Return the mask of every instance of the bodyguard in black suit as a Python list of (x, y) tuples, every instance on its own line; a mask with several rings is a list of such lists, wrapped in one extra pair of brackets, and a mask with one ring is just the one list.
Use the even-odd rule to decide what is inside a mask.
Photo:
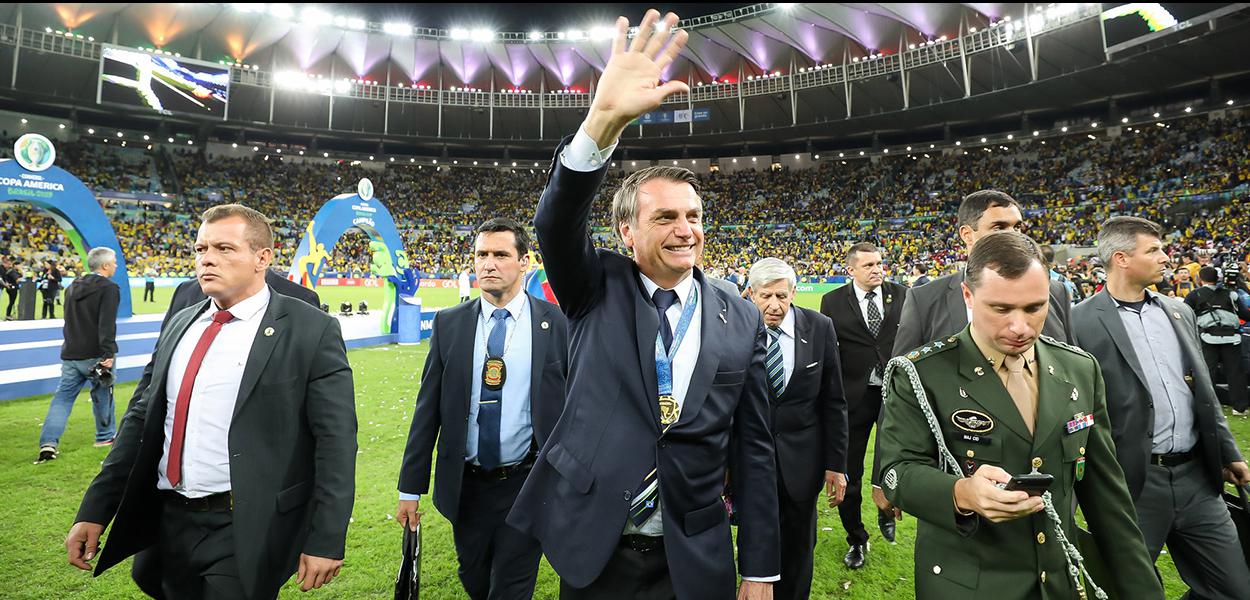
[(1077, 343), (1098, 360), (1107, 387), (1107, 407), (1118, 462), (1123, 469), (1149, 555), (1153, 561), (1165, 543), (1182, 579), (1191, 589), (1189, 597), (1208, 599), (1245, 598), (1250, 592), (1250, 576), (1235, 527), (1220, 495), (1225, 480), (1242, 486), (1250, 482), (1250, 471), (1228, 427), (1203, 359), (1194, 312), (1183, 302), (1146, 289), (1161, 280), (1168, 261), (1159, 225), (1137, 217), (1115, 217), (1105, 223), (1099, 233), (1098, 249), (1108, 277), (1105, 289), (1072, 310)]
[(571, 340), (566, 409), (538, 459), (507, 521), (540, 540), (545, 555), (561, 578), (561, 598), (668, 598), (721, 600), (734, 596), (736, 583), (732, 537), (722, 497), (732, 447), (738, 518), (738, 559), (743, 581), (739, 597), (764, 598), (780, 575), (775, 465), (764, 366), (766, 336), (757, 308), (707, 282), (697, 266), (703, 250), (702, 209), (693, 174), (680, 168), (652, 168), (637, 172), (625, 181), (613, 201), (614, 223), (632, 257), (593, 248), (588, 225), (595, 195), (607, 172), (612, 150), (628, 122), (659, 106), (665, 96), (688, 89), (680, 80), (657, 85), (662, 70), (683, 48), (688, 34), (673, 31), (678, 16), (670, 13), (657, 34), (658, 11), (649, 11), (626, 52), (627, 19), (619, 18), (612, 56), (601, 78), (595, 100), (578, 134), (560, 144), (534, 220), (549, 280), (569, 323)]
[(400, 474), (397, 522), (415, 529), (420, 517), (419, 500), (429, 490), (431, 461), (436, 439), (438, 443), (434, 504), (451, 523), (460, 566), (459, 575), (467, 595), (475, 600), (529, 599), (533, 595), (541, 552), (538, 541), (504, 523), (538, 450), (550, 435), (563, 409), (568, 340), (566, 319), (556, 306), (523, 292), (523, 274), (528, 270), (530, 245), (525, 228), (511, 219), (489, 219), (477, 229), (474, 263), (482, 298), (437, 313)]
[[(846, 262), (853, 281), (823, 295), (820, 312), (831, 319), (837, 331), (842, 380), (848, 403), (849, 423), (848, 486), (845, 501), (837, 508), (850, 545), (843, 562), (852, 569), (861, 568), (866, 558), (869, 536), (863, 524), (861, 494), (868, 441), (881, 410), (882, 380), (885, 365), (891, 356), (900, 317), (908, 289), (902, 285), (884, 281), (881, 253), (872, 243), (863, 242), (853, 245), (848, 251)], [(887, 541), (894, 542), (895, 513), (878, 510), (878, 525)], [(874, 486), (874, 499), (884, 501), (879, 489)]]
[(774, 599), (805, 600), (810, 596), (817, 521), (816, 501), (823, 482), (830, 507), (840, 506), (846, 493), (847, 435), (847, 407), (839, 369), (838, 338), (832, 322), (820, 313), (793, 305), (796, 283), (795, 270), (777, 258), (764, 258), (754, 263), (748, 275), (750, 298), (761, 312), (769, 335), (765, 364), (769, 386), (778, 475), (778, 497), (781, 540), (781, 580), (774, 585)]
[(95, 570), (96, 575), (141, 550), (156, 546), (162, 554), (162, 589), (169, 598), (272, 598), (297, 567), (303, 590), (320, 587), (336, 576), (342, 564), (346, 530), (353, 503), (356, 432), (352, 379), (337, 321), (301, 302), (271, 292), (263, 278), (272, 254), (272, 234), (264, 215), (236, 204), (207, 210), (196, 242), (197, 276), (211, 299), (175, 314), (157, 342), (151, 387), (128, 409), (112, 451), (85, 496), (66, 543), (70, 563), (88, 571), (106, 524), (115, 523)]
[[(964, 300), (962, 289), (964, 270), (939, 278), (911, 290), (904, 305), (893, 350), (893, 356), (901, 356), (934, 340), (956, 334), (969, 324), (969, 310)], [(958, 232), (969, 253), (981, 237), (1000, 231), (1022, 229), (1024, 225), (1023, 217), (1019, 204), (1008, 194), (995, 190), (981, 190), (968, 195), (963, 199), (957, 212)], [(1071, 342), (1071, 300), (1066, 288), (1060, 281), (1050, 281), (1050, 308), (1042, 333), (1063, 342)]]
[[(162, 564), (159, 549), (150, 548), (136, 553), (132, 565), (132, 578), (143, 592), (154, 598), (161, 599), (165, 597), (161, 589)], [(173, 316), (186, 308), (200, 304), (207, 298), (197, 278), (192, 278), (178, 285), (173, 295), (162, 322), (161, 331), (165, 330)], [(279, 294), (302, 301), (315, 308), (320, 308), (320, 301), (316, 292), (293, 282), (273, 269), (266, 269), (265, 274), (265, 282), (273, 293)], [(155, 353), (146, 366), (130, 401), (131, 406), (140, 399), (151, 382), (154, 365)]]

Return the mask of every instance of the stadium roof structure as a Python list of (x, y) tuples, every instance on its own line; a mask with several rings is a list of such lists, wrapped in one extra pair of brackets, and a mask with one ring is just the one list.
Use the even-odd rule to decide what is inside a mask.
[[(609, 57), (613, 15), (619, 8), (636, 23), (645, 5), (485, 5), (504, 21), (518, 22), (517, 11), (537, 12), (527, 22), (550, 17), (554, 26), (534, 30), (496, 31), (480, 16), (456, 25), (454, 8), (424, 26), (420, 4), (406, 18), (379, 17), (402, 5), (250, 4), (188, 3), (148, 4), (0, 4), (0, 89), (0, 106), (36, 103), (71, 108), (83, 119), (116, 111), (94, 106), (101, 50), (107, 44), (229, 67), (231, 86), (228, 119), (214, 121), (171, 115), (156, 117), (171, 128), (190, 126), (204, 136), (232, 135), (241, 139), (257, 131), (348, 143), (361, 140), (428, 153), (440, 146), (497, 152), (549, 149), (552, 141), (576, 128), (590, 102), (596, 80)], [(783, 152), (825, 147), (852, 136), (906, 134), (925, 128), (976, 127), (999, 118), (1020, 121), (1031, 113), (1098, 103), (1124, 96), (1158, 94), (1179, 86), (1245, 74), (1242, 47), (1250, 19), (1246, 5), (1230, 5), (1224, 18), (1194, 35), (1202, 44), (1159, 43), (1145, 59), (1111, 59), (1103, 42), (1100, 4), (890, 3), (773, 3), (745, 5), (679, 5), (678, 10), (707, 6), (678, 25), (691, 33), (687, 47), (663, 77), (688, 81), (692, 92), (669, 98), (655, 123), (630, 129), (621, 147), (638, 152), (696, 154), (728, 146)]]

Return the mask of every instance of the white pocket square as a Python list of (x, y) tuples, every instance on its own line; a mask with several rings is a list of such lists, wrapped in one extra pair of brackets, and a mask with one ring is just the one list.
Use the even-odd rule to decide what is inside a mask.
[(815, 367), (820, 363), (818, 362), (813, 362), (805, 367), (805, 369), (809, 369)]

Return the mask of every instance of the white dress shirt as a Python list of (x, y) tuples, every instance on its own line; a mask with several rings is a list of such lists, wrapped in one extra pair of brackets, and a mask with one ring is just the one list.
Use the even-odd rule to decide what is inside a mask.
[(787, 311), (786, 315), (778, 326), (782, 333), (778, 340), (782, 350), (784, 377), (783, 389), (787, 388), (795, 368), (795, 346), (796, 342), (795, 321), (795, 309), (792, 305)]
[[(206, 352), (195, 380), (188, 407), (182, 459), (182, 480), (178, 491), (188, 497), (195, 498), (231, 490), (228, 436), (245, 366), (271, 296), (270, 289), (266, 286), (259, 292), (228, 309), (234, 318), (223, 326)], [(182, 380), (195, 348), (219, 308), (215, 301), (210, 301), (210, 306), (192, 322), (172, 354), (166, 381), (166, 417), (164, 423), (163, 454), (158, 466), (157, 489), (174, 490), (166, 474), (178, 394), (183, 384)]]
[[(868, 304), (869, 300), (866, 297), (869, 291), (877, 292), (871, 300), (876, 306), (882, 322), (884, 322), (885, 314), (881, 290), (881, 285), (873, 290), (866, 291), (860, 288), (857, 282), (852, 281), (851, 284), (857, 299), (865, 325), (868, 325), (871, 333), (871, 328), (868, 310)], [(883, 382), (881, 375), (875, 366), (869, 377), (868, 385), (873, 386), (882, 386)]]

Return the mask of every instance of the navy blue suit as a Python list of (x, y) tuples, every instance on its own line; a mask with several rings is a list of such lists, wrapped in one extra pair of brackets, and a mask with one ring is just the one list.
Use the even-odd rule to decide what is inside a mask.
[(658, 468), (665, 550), (675, 596), (682, 599), (732, 599), (737, 583), (730, 525), (721, 498), (730, 462), (734, 465), (735, 508), (739, 517), (739, 567), (745, 577), (770, 577), (780, 573), (776, 468), (764, 364), (767, 338), (759, 310), (709, 282), (698, 268), (693, 273), (702, 302), (701, 349), (678, 422), (661, 434), (653, 351), (659, 325), (656, 308), (644, 292), (636, 262), (622, 255), (594, 248), (587, 229), (592, 203), (607, 169), (584, 173), (564, 168), (557, 157), (537, 210), (535, 224), (550, 284), (568, 320), (571, 339), (566, 407), (517, 500), (507, 522), (540, 540), (546, 557), (565, 583), (579, 589), (591, 585), (604, 570), (624, 531), (633, 494), (651, 468)]

